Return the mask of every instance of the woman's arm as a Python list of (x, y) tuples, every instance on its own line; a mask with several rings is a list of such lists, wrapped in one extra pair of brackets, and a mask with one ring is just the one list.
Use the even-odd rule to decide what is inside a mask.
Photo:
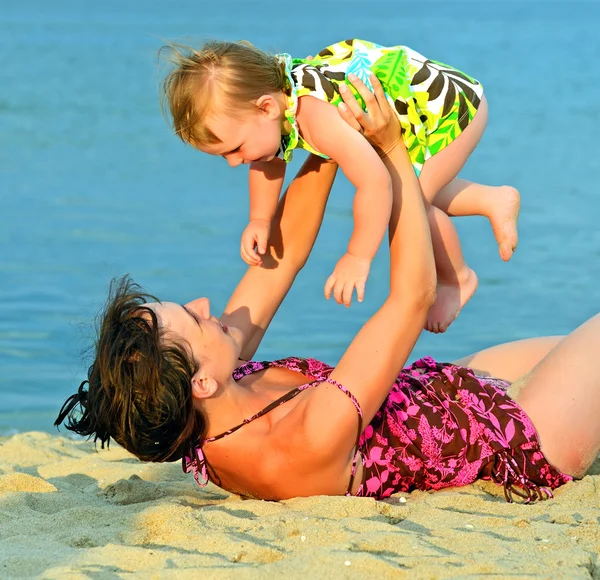
[(241, 357), (248, 360), (254, 355), (267, 328), (291, 286), (297, 274), (304, 265), (313, 246), (320, 228), (326, 204), (337, 169), (335, 164), (311, 155), (306, 161), (280, 202), (273, 223), (267, 253), (262, 258), (262, 266), (250, 266), (234, 291), (220, 319), (228, 325), (236, 327), (243, 331), (244, 339)]
[[(390, 226), (390, 293), (381, 308), (368, 320), (349, 346), (331, 376), (355, 395), (363, 411), (363, 426), (369, 423), (387, 395), (393, 383), (408, 357), (423, 328), (427, 313), (435, 298), (436, 276), (428, 222), (420, 186), (403, 143), (399, 137), (399, 125), (395, 123), (396, 136), (387, 143), (378, 142), (379, 148), (386, 154), (383, 159), (392, 179), (394, 197)], [(309, 396), (304, 411), (303, 432), (309, 449), (319, 454), (321, 461), (347, 461), (355, 442), (357, 425), (356, 410), (346, 396), (332, 385), (324, 383)], [(366, 102), (369, 116), (391, 113), (380, 84), (372, 77), (375, 96), (358, 80), (355, 84)], [(365, 114), (355, 108), (356, 102), (347, 98), (347, 104), (364, 127)]]

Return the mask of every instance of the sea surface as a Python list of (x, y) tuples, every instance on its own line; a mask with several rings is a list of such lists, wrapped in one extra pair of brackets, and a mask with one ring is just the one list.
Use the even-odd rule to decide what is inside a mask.
[[(224, 160), (199, 154), (173, 136), (160, 111), (157, 95), (161, 74), (156, 52), (168, 40), (196, 43), (206, 38), (247, 39), (264, 49), (304, 56), (342, 38), (359, 37), (385, 44), (405, 44), (434, 59), (451, 64), (482, 80), (491, 113), (486, 134), (461, 175), (486, 184), (513, 184), (523, 193), (519, 248), (510, 264), (501, 262), (488, 222), (480, 217), (456, 220), (466, 257), (481, 279), (477, 293), (445, 335), (423, 334), (412, 355), (450, 360), (499, 342), (539, 335), (566, 333), (600, 309), (600, 152), (600, 2), (505, 1), (437, 2), (302, 0), (295, 2), (248, 1), (192, 2), (104, 0), (100, 2), (23, 0), (0, 6), (0, 435), (27, 430), (54, 431), (52, 424), (63, 401), (86, 376), (94, 318), (105, 300), (109, 279), (126, 273), (164, 300), (187, 301), (202, 295), (211, 297), (213, 312), (219, 313), (245, 268), (239, 256), (239, 239), (248, 211), (246, 169), (231, 170)], [(388, 285), (387, 252), (383, 249), (374, 263), (364, 304), (347, 309), (322, 299), (323, 284), (346, 245), (352, 226), (352, 187), (342, 175), (335, 184), (322, 231), (311, 258), (279, 312), (256, 357), (313, 356), (334, 364), (364, 320), (383, 300)], [(287, 174), (292, 177), (305, 156), (299, 153)]]

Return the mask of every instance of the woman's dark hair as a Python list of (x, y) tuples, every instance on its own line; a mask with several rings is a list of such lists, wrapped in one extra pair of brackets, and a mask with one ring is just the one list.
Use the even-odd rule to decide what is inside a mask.
[(201, 413), (194, 408), (191, 392), (191, 379), (197, 369), (184, 348), (170, 339), (166, 340), (153, 310), (144, 305), (149, 301), (158, 299), (146, 293), (127, 276), (111, 281), (108, 300), (98, 319), (95, 347), (95, 359), (88, 370), (88, 379), (82, 382), (77, 392), (66, 400), (55, 422), (56, 427), (65, 422), (66, 429), (101, 442), (101, 447), (108, 446), (111, 438), (143, 461), (163, 462), (176, 460), (190, 454), (202, 438), (206, 423)]

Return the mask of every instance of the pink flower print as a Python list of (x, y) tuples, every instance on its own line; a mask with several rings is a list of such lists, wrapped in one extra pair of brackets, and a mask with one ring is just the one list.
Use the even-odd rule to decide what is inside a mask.
[(515, 424), (514, 419), (510, 419), (510, 420), (507, 425), (504, 434), (505, 432), (505, 437), (507, 442), (510, 443), (513, 439), (515, 435)]
[(489, 444), (488, 442), (482, 440), (480, 445), (480, 449), (479, 453), (482, 458), (486, 458), (491, 457), (494, 453), (493, 449)]
[(407, 454), (403, 459), (409, 469), (413, 473), (415, 473), (422, 469), (423, 465), (423, 461), (413, 455)]
[(393, 459), (396, 453), (395, 449), (391, 447), (388, 447), (385, 453), (384, 458), (385, 461), (391, 471), (398, 471), (398, 469), (393, 463)]
[(469, 484), (476, 480), (482, 464), (481, 460), (478, 460), (472, 463), (465, 462), (465, 463), (458, 473), (454, 480), (452, 480), (451, 485), (456, 486), (468, 485)]
[[(414, 436), (411, 441), (410, 434), (411, 433), (407, 433), (404, 425), (402, 422), (397, 422), (392, 414), (389, 414), (387, 421), (387, 425), (389, 428), (391, 433), (400, 440), (401, 443), (408, 445), (414, 440)], [(413, 435), (415, 435), (413, 430)]]
[(445, 428), (433, 428), (432, 430), (435, 438), (439, 441), (444, 444), (448, 443), (454, 439), (454, 435), (452, 433), (448, 433)]
[(432, 489), (439, 489), (445, 485), (440, 485), (436, 482), (438, 482), (440, 478), (438, 473), (434, 471), (428, 471), (426, 475), (426, 480)]
[[(310, 359), (306, 359), (308, 369), (308, 373), (312, 376), (317, 377), (321, 374), (326, 370), (323, 363), (313, 358), (308, 358)], [(331, 374), (331, 372), (328, 372), (327, 375)], [(326, 369), (330, 371), (332, 369)]]
[(444, 426), (445, 427), (451, 430), (455, 430), (458, 426), (458, 425), (454, 419), (452, 414), (448, 412), (447, 412), (442, 415), (442, 422)]
[(386, 465), (386, 461), (383, 459), (381, 457), (383, 449), (384, 448), (376, 446), (371, 448), (367, 457), (365, 457), (364, 464), (369, 469), (373, 464), (382, 465)]
[(409, 402), (409, 398), (401, 390), (393, 388), (390, 392), (388, 396), (387, 401), (395, 405), (404, 405)]
[(473, 444), (477, 441), (483, 431), (481, 426), (474, 416), (472, 411), (466, 407), (464, 410), (467, 416), (469, 424), (469, 444)]
[(453, 369), (449, 367), (443, 367), (442, 372), (446, 377), (449, 383), (452, 384), (454, 383), (455, 377), (453, 373)]
[(428, 460), (428, 464), (437, 464), (441, 458), (441, 448), (437, 443), (430, 425), (425, 415), (420, 416), (418, 431), (422, 438), (421, 445), (421, 450), (423, 454)]
[(388, 445), (388, 439), (384, 437), (378, 432), (376, 432), (375, 435), (375, 441), (380, 445), (384, 446), (384, 447)]
[(520, 411), (519, 415), (519, 419), (524, 427), (523, 431), (523, 435), (528, 439), (532, 439), (537, 438), (537, 434), (535, 429), (530, 419), (524, 412), (519, 409)]
[(381, 487), (381, 484), (379, 480), (376, 476), (373, 476), (366, 481), (366, 485), (368, 493), (373, 494)]
[(395, 491), (396, 490), (392, 487), (387, 487), (381, 494), (381, 498), (386, 498), (392, 495)]
[(515, 434), (515, 427), (514, 420), (512, 419), (508, 422), (504, 431), (500, 430), (494, 433), (490, 429), (486, 429), (485, 432), (489, 439), (493, 441), (496, 441), (505, 448), (508, 449), (512, 448), (511, 442)]

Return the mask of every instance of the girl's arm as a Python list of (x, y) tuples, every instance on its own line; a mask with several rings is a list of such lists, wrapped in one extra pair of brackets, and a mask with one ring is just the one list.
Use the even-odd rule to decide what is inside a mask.
[(320, 228), (326, 204), (337, 169), (335, 164), (311, 155), (305, 163), (281, 200), (274, 219), (268, 248), (260, 267), (250, 266), (233, 293), (220, 319), (228, 325), (239, 328), (243, 332), (244, 340), (241, 357), (248, 360), (253, 356), (270, 322), (292, 284), (297, 274), (304, 265), (315, 241)]
[[(428, 222), (420, 186), (403, 143), (399, 136), (400, 125), (396, 124), (396, 137), (386, 143), (379, 143), (379, 148), (389, 153), (382, 159), (391, 176), (394, 196), (390, 225), (390, 293), (381, 308), (368, 320), (347, 349), (331, 376), (355, 395), (363, 411), (362, 428), (369, 423), (381, 405), (407, 359), (423, 328), (427, 313), (435, 298), (436, 276)], [(331, 466), (336, 463), (339, 473), (345, 473), (357, 436), (357, 412), (350, 400), (333, 385), (323, 383), (307, 397), (305, 407), (297, 410), (303, 414), (301, 434), (304, 449), (315, 456), (311, 461)], [(367, 103), (368, 115), (389, 114), (390, 110), (381, 86), (372, 75), (376, 97), (358, 80), (355, 85)], [(353, 107), (357, 104), (348, 99), (348, 105)]]
[[(303, 138), (314, 148), (335, 160), (348, 178), (356, 188), (353, 207), (354, 219), (354, 229), (348, 247), (348, 254), (368, 265), (374, 257), (382, 241), (389, 221), (392, 202), (391, 179), (388, 171), (371, 144), (358, 132), (351, 127), (341, 118), (335, 106), (311, 96), (304, 96), (299, 99), (297, 119)], [(334, 273), (327, 282), (326, 291), (327, 298), (333, 288), (335, 300), (349, 306), (353, 287), (347, 285), (353, 282), (344, 275), (344, 264), (352, 264), (346, 255), (338, 264)], [(357, 286), (359, 302), (362, 298), (362, 289)]]
[(258, 266), (262, 263), (261, 255), (265, 253), (273, 221), (285, 176), (285, 161), (276, 158), (268, 162), (254, 162), (250, 163), (249, 178), (250, 216), (249, 223), (242, 236), (241, 245), (241, 256), (247, 264)]

